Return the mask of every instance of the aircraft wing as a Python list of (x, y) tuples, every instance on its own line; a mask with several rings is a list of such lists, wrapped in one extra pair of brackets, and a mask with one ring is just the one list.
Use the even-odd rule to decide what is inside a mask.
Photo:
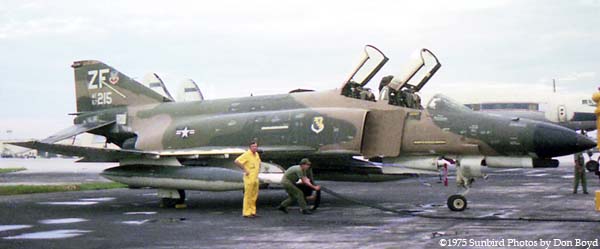
[[(247, 147), (231, 147), (219, 146), (201, 147), (178, 150), (150, 151), (100, 148), (57, 144), (53, 144), (41, 141), (27, 141), (23, 142), (10, 142), (9, 144), (69, 156), (84, 157), (80, 162), (117, 162), (122, 159), (141, 158), (141, 157), (152, 158), (168, 157), (187, 156), (211, 156), (235, 154), (243, 154), (247, 149)], [(303, 153), (314, 152), (314, 148), (303, 146), (284, 146), (268, 147), (261, 147), (262, 152), (268, 153), (281, 151)]]
[(11, 142), (10, 144), (33, 149), (69, 156), (76, 156), (85, 158), (80, 161), (91, 162), (118, 162), (122, 159), (145, 157), (159, 157), (157, 153), (134, 150), (113, 149), (78, 146), (47, 143), (39, 141), (27, 141), (25, 142)]
[(77, 124), (61, 131), (51, 136), (40, 141), (40, 142), (50, 144), (57, 142), (61, 140), (65, 139), (96, 129), (112, 124), (116, 122), (115, 120), (111, 121), (99, 122), (94, 122), (79, 124)]
[[(248, 150), (248, 146), (241, 146), (237, 147), (233, 146), (208, 146), (204, 147), (189, 148), (178, 150), (165, 150), (156, 153), (162, 156), (204, 156), (236, 154), (241, 154)], [(260, 151), (264, 153), (274, 153), (278, 152), (295, 153), (309, 153), (317, 151), (314, 148), (306, 146), (261, 146)]]

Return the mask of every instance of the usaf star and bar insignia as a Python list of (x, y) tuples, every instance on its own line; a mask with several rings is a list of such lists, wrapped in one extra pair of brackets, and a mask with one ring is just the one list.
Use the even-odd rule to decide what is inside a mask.
[(191, 129), (190, 130), (187, 126), (182, 129), (177, 129), (175, 134), (183, 139), (187, 138), (191, 135), (195, 134), (195, 130)]

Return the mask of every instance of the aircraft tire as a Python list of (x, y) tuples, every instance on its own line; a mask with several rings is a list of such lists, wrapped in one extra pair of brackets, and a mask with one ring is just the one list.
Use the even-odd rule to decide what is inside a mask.
[(176, 205), (180, 205), (185, 204), (185, 198), (186, 198), (185, 194), (185, 190), (179, 189), (177, 190), (180, 196), (180, 198), (161, 198), (161, 200), (160, 207), (165, 208), (174, 208), (178, 206)]
[(162, 198), (161, 201), (161, 205), (159, 205), (163, 208), (174, 208), (178, 203), (179, 199), (169, 198)]
[(448, 208), (452, 211), (461, 211), (465, 210), (467, 206), (467, 202), (466, 198), (462, 195), (453, 195), (448, 198), (447, 203)]
[(598, 161), (592, 160), (591, 160), (586, 163), (585, 164), (585, 168), (590, 172), (597, 172), (599, 169), (599, 165)]

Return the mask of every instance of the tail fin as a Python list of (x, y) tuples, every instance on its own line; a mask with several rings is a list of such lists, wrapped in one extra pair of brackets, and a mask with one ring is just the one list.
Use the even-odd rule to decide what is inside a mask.
[(202, 93), (200, 89), (195, 82), (191, 79), (185, 79), (181, 85), (181, 87), (178, 92), (178, 101), (184, 102), (189, 101), (195, 101), (204, 100), (203, 94)]
[(166, 87), (165, 83), (162, 80), (156, 73), (149, 73), (144, 76), (142, 83), (145, 86), (160, 94), (161, 95), (172, 102), (175, 101), (174, 99)]
[(164, 101), (164, 97), (111, 67), (99, 61), (89, 60), (74, 62), (72, 66), (74, 69), (77, 104), (77, 112), (86, 112), (122, 106), (161, 103)]

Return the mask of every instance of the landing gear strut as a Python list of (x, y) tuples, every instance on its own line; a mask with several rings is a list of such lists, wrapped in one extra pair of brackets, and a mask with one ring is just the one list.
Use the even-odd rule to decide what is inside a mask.
[(467, 203), (466, 195), (469, 191), (471, 186), (475, 179), (471, 178), (465, 178), (460, 171), (461, 170), (457, 170), (457, 183), (458, 187), (461, 187), (465, 189), (462, 193), (453, 195), (450, 196), (447, 201), (447, 207), (452, 211), (464, 211), (467, 207), (468, 201)]

